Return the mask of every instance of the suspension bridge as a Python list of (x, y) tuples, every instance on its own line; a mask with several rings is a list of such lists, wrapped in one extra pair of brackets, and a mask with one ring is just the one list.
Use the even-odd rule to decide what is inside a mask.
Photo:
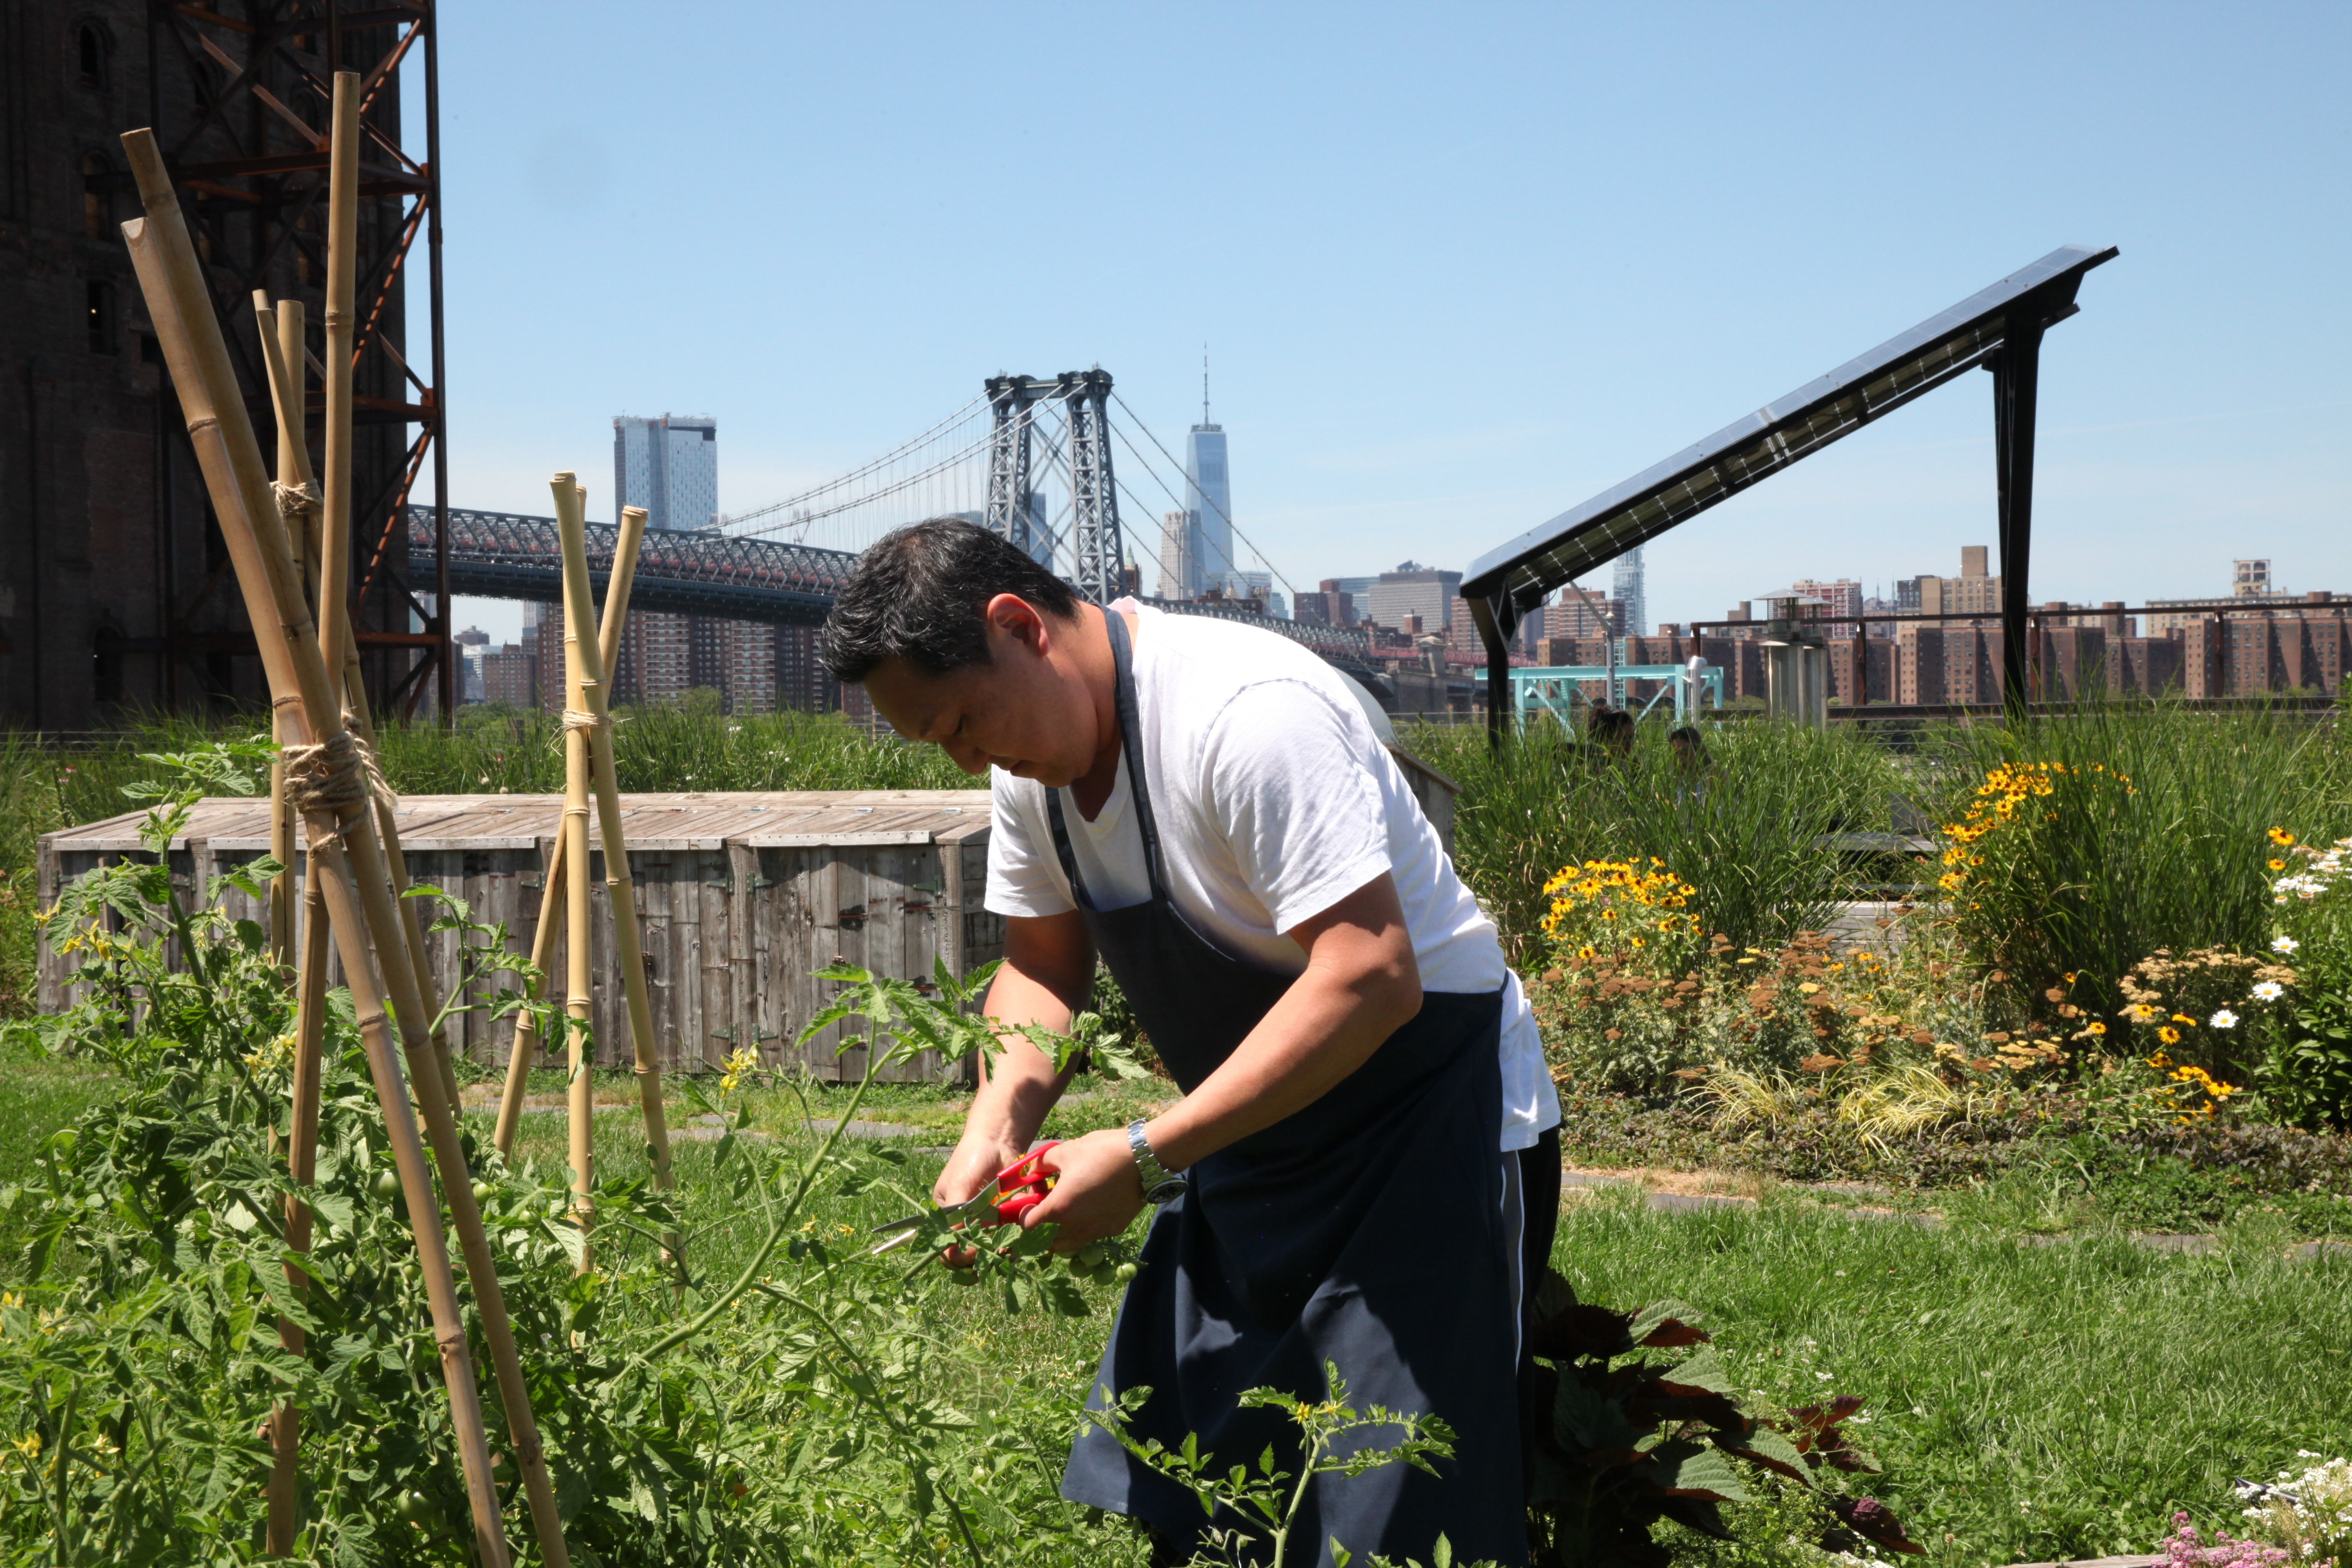
[[(1171, 611), (1244, 620), (1292, 638), (1352, 675), (1376, 675), (1363, 631), (1271, 617), (1243, 596), (1175, 600), (1143, 594), (1147, 571), (1177, 582), (1239, 583), (1254, 575), (1297, 592), (1238, 529), (1154, 528), (1160, 550), (1143, 557), (1128, 548), (1121, 514), (1148, 519), (1217, 504), (1188, 483), (1182, 465), (1116, 394), (1110, 375), (1098, 368), (1046, 378), (1003, 375), (987, 379), (981, 395), (896, 447), (828, 481), (748, 512), (713, 517), (708, 528), (647, 532), (635, 568), (632, 608), (751, 621), (814, 626), (823, 621), (861, 551), (893, 528), (933, 517), (958, 516), (990, 528), (1072, 583), (1084, 597), (1105, 605), (1127, 594)], [(561, 551), (553, 518), (450, 507), (446, 542), (452, 594), (561, 604)], [(589, 565), (600, 591), (609, 574), (617, 529), (589, 525)], [(412, 558), (434, 551), (434, 508), (414, 505), (407, 515)], [(1247, 561), (1193, 559), (1202, 540), (1229, 534)]]

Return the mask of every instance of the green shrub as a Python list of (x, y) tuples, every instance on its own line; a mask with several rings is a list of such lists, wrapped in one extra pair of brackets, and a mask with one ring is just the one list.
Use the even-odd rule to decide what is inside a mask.
[(2286, 994), (2281, 1042), (2261, 1081), (2266, 1101), (2284, 1116), (2305, 1126), (2329, 1126), (2352, 1131), (2352, 889), (2346, 885), (2352, 877), (2352, 837), (2341, 838), (2323, 851), (2294, 841), (2291, 833), (2274, 830), (2272, 866), (2281, 873), (2274, 884), (2274, 910), (2279, 921), (2269, 948), (2277, 963), (2293, 966), (2297, 977)]

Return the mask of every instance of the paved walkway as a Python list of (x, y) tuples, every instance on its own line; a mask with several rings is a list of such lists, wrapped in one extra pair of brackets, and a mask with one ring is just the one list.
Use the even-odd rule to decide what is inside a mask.
[[(1601, 1172), (1569, 1170), (1562, 1173), (1563, 1189), (1629, 1189), (1641, 1192), (1645, 1208), (1661, 1213), (1704, 1213), (1729, 1208), (1754, 1209), (1759, 1202), (1753, 1196), (1655, 1190), (1633, 1178)], [(2217, 1236), (2197, 1233), (2131, 1232), (2130, 1238), (2142, 1247), (2159, 1252), (2202, 1254), (2219, 1251), (2223, 1244)], [(1938, 1214), (1864, 1206), (1832, 1208), (1829, 1212), (1854, 1218), (1908, 1224), (1929, 1229), (1942, 1229), (1948, 1222)], [(2289, 1250), (2289, 1257), (2303, 1261), (2330, 1251), (2352, 1257), (2352, 1242), (2329, 1240), (2301, 1243)], [(1867, 1197), (1879, 1190), (1855, 1184), (1788, 1184), (1796, 1191)], [(2028, 1234), (2019, 1238), (2030, 1245), (2053, 1245), (2081, 1238), (2070, 1234)], [(2118, 1558), (2096, 1560), (2099, 1564), (2128, 1565), (2161, 1559)], [(2046, 1563), (2020, 1568), (2053, 1568)]]

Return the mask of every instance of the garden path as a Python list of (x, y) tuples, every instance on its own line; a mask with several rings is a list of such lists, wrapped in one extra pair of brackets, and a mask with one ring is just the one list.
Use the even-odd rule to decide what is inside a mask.
[[(1569, 1168), (1562, 1174), (1563, 1201), (1573, 1201), (1576, 1194), (1630, 1188), (1642, 1193), (1643, 1206), (1660, 1213), (1693, 1213), (1722, 1208), (1755, 1208), (1768, 1189), (1844, 1199), (1892, 1196), (1891, 1190), (1857, 1183), (1767, 1183), (1753, 1175), (1725, 1172), (1631, 1168), (1600, 1170)], [(2223, 1242), (2218, 1236), (2198, 1233), (2128, 1232), (2129, 1239), (2151, 1251), (2206, 1254), (2222, 1249)], [(1857, 1218), (1902, 1222), (1929, 1228), (1942, 1228), (1946, 1216), (1931, 1211), (1904, 1209), (1866, 1203), (1835, 1203), (1836, 1211)], [(2352, 1241), (2317, 1240), (2294, 1245), (2285, 1255), (2295, 1260), (2309, 1260), (2329, 1250), (2352, 1256)], [(2019, 1239), (2027, 1245), (2053, 1245), (2077, 1238), (2068, 1233), (2022, 1233)], [(2116, 1565), (2153, 1562), (2157, 1559), (2114, 1559)], [(2053, 1568), (2046, 1563), (2020, 1568)]]

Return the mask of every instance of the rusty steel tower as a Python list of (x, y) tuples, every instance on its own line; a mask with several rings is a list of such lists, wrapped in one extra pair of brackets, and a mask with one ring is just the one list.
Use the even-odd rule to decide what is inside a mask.
[[(329, 110), (335, 72), (355, 70), (363, 81), (354, 403), (353, 619), (378, 707), (415, 714), (429, 696), (445, 717), (456, 707), (446, 574), (446, 466), (435, 0), (33, 0), (0, 15), (0, 293), (21, 304), (0, 318), (0, 416), (5, 510), (26, 521), (0, 547), (0, 707), (12, 721), (47, 730), (102, 729), (125, 709), (266, 701), (249, 627), (243, 626), (221, 542), (116, 225), (138, 210), (119, 135), (152, 126), (173, 178), (250, 410), (266, 429), (271, 411), (254, 328), (253, 290), (308, 303), (311, 442), (320, 443)], [(430, 552), (411, 548), (409, 502), (429, 463), (436, 496)]]

